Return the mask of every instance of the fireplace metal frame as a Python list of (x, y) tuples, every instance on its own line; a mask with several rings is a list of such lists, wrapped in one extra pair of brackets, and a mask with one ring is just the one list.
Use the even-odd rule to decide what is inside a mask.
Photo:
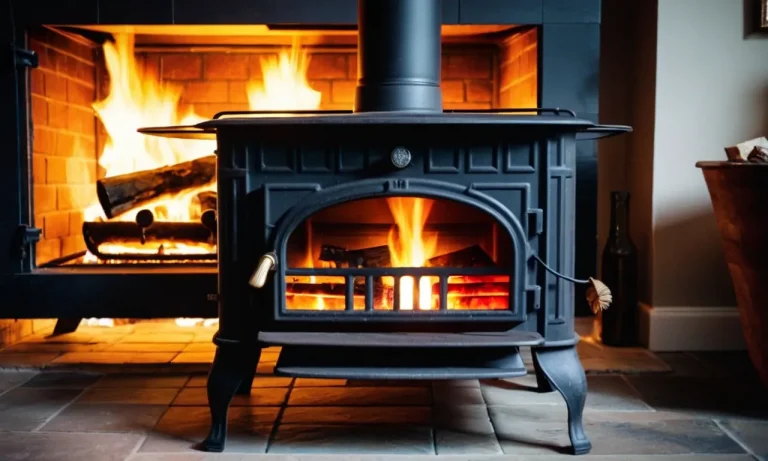
[[(75, 316), (130, 317), (176, 317), (181, 312), (188, 316), (215, 317), (217, 285), (215, 273), (159, 273), (152, 271), (126, 277), (124, 271), (109, 267), (99, 274), (63, 269), (39, 269), (34, 266), (35, 231), (32, 217), (31, 162), (31, 130), (29, 112), (29, 72), (35, 58), (27, 53), (26, 25), (133, 24), (222, 24), (326, 25), (355, 26), (357, 0), (336, 0), (320, 3), (313, 0), (295, 0), (276, 2), (265, 0), (223, 0), (213, 3), (201, 0), (142, 2), (140, 6), (105, 0), (83, 0), (65, 3), (48, 0), (11, 1), (12, 12), (3, 23), (3, 43), (12, 44), (13, 52), (1, 67), (3, 76), (0, 88), (0, 137), (6, 150), (0, 171), (0, 196), (8, 199), (0, 209), (0, 244), (8, 256), (0, 259), (0, 288), (4, 290), (5, 301), (0, 308), (0, 318), (60, 317), (62, 312)], [(470, 0), (442, 0), (442, 24), (523, 24), (539, 26), (539, 106), (570, 107), (589, 120), (597, 120), (597, 75), (599, 59), (600, 3), (593, 0), (580, 0), (565, 9), (558, 0), (493, 1), (489, 3)], [(581, 179), (577, 187), (578, 202), (587, 202), (584, 207), (577, 205), (584, 218), (577, 231), (577, 273), (588, 273), (595, 267), (595, 233), (594, 198), (596, 159), (594, 144), (586, 140), (578, 145), (576, 169)], [(163, 290), (173, 286), (186, 286), (185, 295), (173, 301), (162, 295)], [(103, 289), (101, 293), (88, 292), (96, 283)]]

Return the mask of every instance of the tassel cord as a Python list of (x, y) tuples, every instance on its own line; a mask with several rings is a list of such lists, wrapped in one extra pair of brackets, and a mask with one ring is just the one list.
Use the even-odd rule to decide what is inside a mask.
[(537, 254), (532, 252), (532, 255), (548, 272), (557, 277), (568, 281), (575, 284), (590, 284), (589, 280), (578, 279), (567, 276), (556, 271), (547, 265)]

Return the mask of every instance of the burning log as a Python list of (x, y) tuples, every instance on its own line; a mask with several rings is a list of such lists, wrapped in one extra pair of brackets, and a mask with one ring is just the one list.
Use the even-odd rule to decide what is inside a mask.
[(97, 182), (97, 193), (99, 201), (107, 217), (111, 218), (131, 209), (164, 195), (175, 194), (189, 188), (203, 186), (214, 180), (216, 175), (216, 155), (211, 155), (194, 160), (156, 169), (136, 172), (102, 179)]
[(213, 191), (204, 191), (197, 194), (197, 198), (199, 202), (200, 206), (200, 212), (201, 214), (208, 210), (217, 210), (217, 192)]
[[(136, 223), (119, 221), (117, 222), (84, 222), (82, 229), (86, 246), (91, 253), (102, 259), (118, 258), (123, 259), (206, 259), (215, 258), (215, 253), (197, 253), (186, 255), (163, 254), (163, 244), (178, 242), (182, 243), (215, 244), (211, 230), (199, 223), (191, 222), (155, 222), (148, 226), (143, 228)], [(104, 254), (100, 249), (101, 245), (109, 244), (133, 247), (140, 251), (138, 253), (124, 254)], [(157, 253), (149, 253), (141, 251), (142, 245), (160, 242), (160, 248)]]
[(432, 267), (494, 267), (496, 265), (492, 258), (478, 245), (474, 245), (469, 247), (429, 259), (427, 264)]
[(334, 262), (337, 267), (391, 267), (390, 251), (387, 245), (353, 250), (348, 250), (344, 248), (330, 245), (322, 245), (319, 259), (323, 261)]

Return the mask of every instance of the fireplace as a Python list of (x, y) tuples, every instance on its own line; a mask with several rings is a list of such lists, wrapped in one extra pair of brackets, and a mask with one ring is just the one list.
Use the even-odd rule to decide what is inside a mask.
[(540, 389), (561, 391), (571, 411), (569, 425), (575, 453), (590, 449), (580, 425), (586, 383), (574, 349), (574, 288), (560, 276), (573, 277), (581, 249), (594, 248), (592, 206), (578, 206), (592, 179), (574, 179), (595, 162), (591, 138), (625, 129), (595, 126), (599, 8), (563, 9), (548, 0), (489, 6), (461, 0), (362, 2), (358, 29), (353, 0), (322, 7), (302, 1), (242, 5), (233, 0), (222, 4), (154, 5), (138, 13), (104, 1), (67, 9), (35, 7), (35, 1), (13, 6), (14, 69), (5, 83), (3, 137), (16, 154), (8, 158), (4, 191), (19, 200), (4, 210), (1, 236), (11, 248), (0, 279), (9, 299), (1, 311), (5, 318), (60, 318), (61, 332), (73, 329), (82, 317), (219, 317), (218, 349), (208, 386), (214, 424), (204, 449), (223, 450), (227, 406), (235, 391), (248, 391), (261, 346), (283, 345), (276, 371), (289, 375), (440, 379), (520, 376), (525, 373), (518, 347), (533, 347)]

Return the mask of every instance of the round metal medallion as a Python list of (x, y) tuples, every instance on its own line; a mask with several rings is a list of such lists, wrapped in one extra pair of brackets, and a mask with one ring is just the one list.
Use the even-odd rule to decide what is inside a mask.
[(403, 147), (396, 147), (391, 153), (391, 159), (394, 166), (398, 168), (405, 168), (410, 164), (411, 160), (411, 154), (409, 150)]

